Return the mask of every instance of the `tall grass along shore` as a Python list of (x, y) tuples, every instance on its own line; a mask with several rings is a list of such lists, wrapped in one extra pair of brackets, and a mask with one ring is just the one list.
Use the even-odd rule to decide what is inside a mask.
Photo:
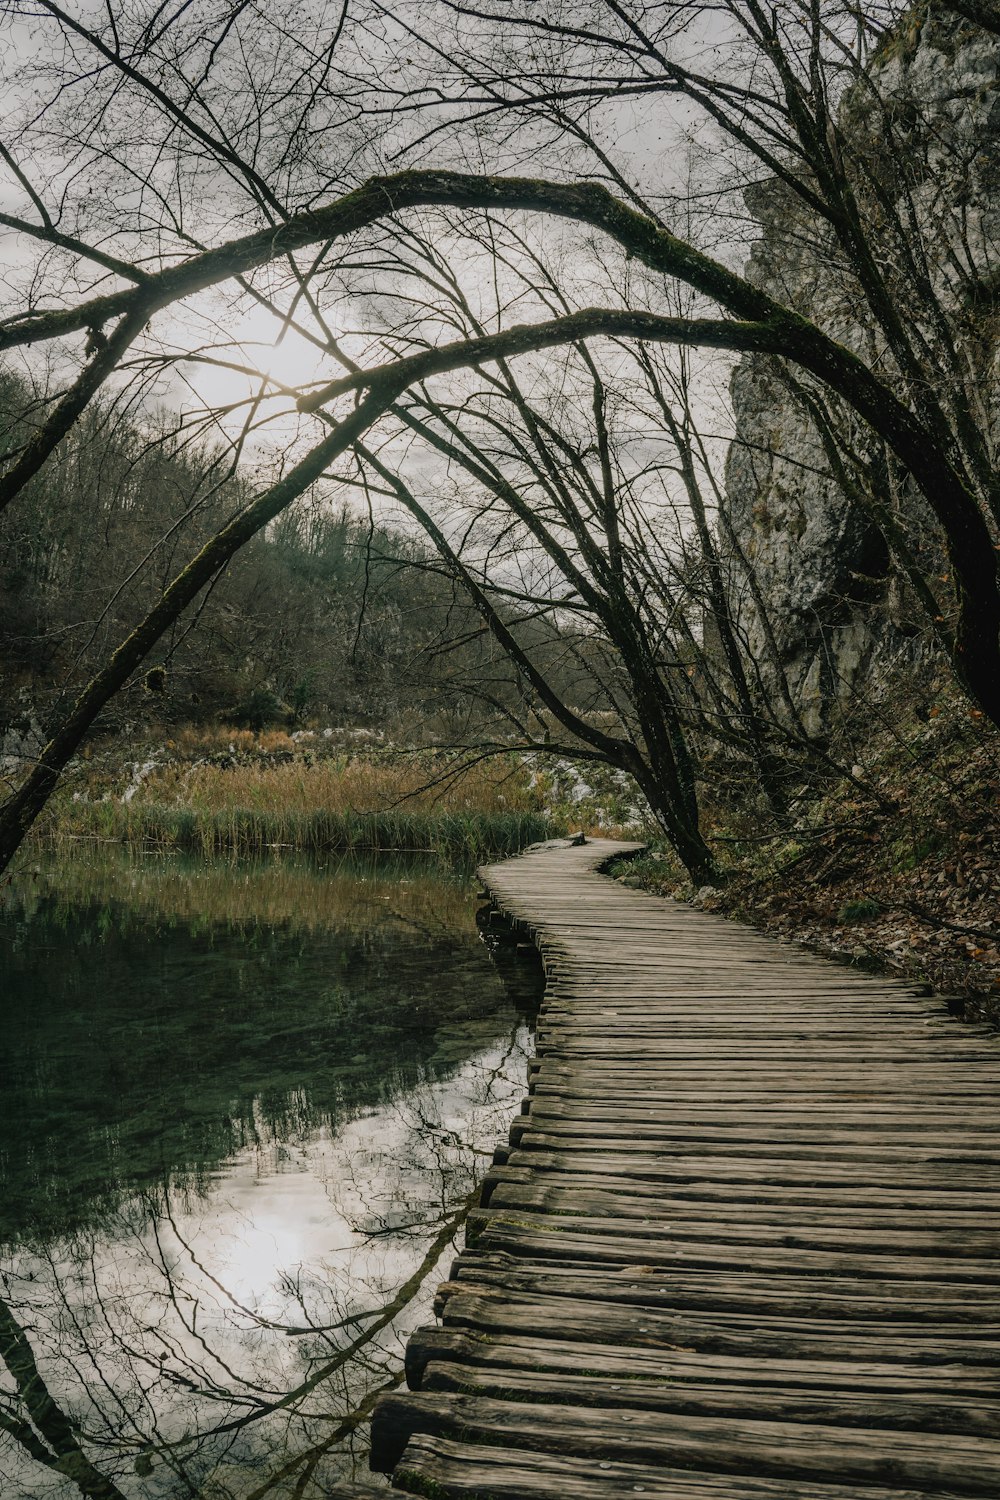
[(315, 736), (255, 735), (248, 732), (212, 736), (189, 731), (125, 764), (99, 752), (79, 765), (74, 782), (54, 806), (39, 831), (41, 838), (113, 840), (134, 847), (159, 847), (207, 854), (256, 855), (273, 848), (292, 848), (312, 852), (432, 851), (452, 858), (510, 854), (532, 842), (567, 832), (568, 818), (547, 804), (545, 782), (513, 756), (474, 761), (444, 752), (405, 753), (372, 746), (344, 747)]

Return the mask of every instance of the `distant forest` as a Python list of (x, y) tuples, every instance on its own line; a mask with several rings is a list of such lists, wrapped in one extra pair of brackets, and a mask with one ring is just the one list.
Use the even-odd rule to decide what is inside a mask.
[[(100, 726), (108, 731), (138, 720), (228, 722), (247, 729), (320, 720), (460, 742), (518, 711), (520, 694), (515, 674), (426, 543), (378, 521), (359, 496), (337, 499), (330, 486), (319, 485), (238, 553), (195, 607), (187, 611), (127, 693), (104, 713)], [(250, 464), (234, 475), (230, 456), (186, 441), (172, 416), (154, 422), (94, 405), (30, 484), (20, 503), (0, 516), (0, 635), (5, 659), (0, 694), (0, 733), (51, 719), (162, 592), (178, 565), (245, 503), (256, 481)], [(23, 378), (0, 371), (0, 454), (20, 446), (30, 434), (36, 400)], [(565, 651), (566, 641), (542, 618), (520, 619), (519, 634), (536, 649)], [(555, 669), (565, 684), (579, 671)]]

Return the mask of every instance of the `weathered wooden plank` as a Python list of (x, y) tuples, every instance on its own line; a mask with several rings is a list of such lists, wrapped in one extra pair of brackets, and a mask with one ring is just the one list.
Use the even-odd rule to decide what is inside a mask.
[(742, 1094), (785, 1095), (789, 1104), (797, 1103), (795, 1096), (813, 1088), (820, 1095), (853, 1095), (858, 1102), (868, 1095), (882, 1097), (891, 1104), (926, 1093), (932, 1103), (937, 1095), (945, 1105), (964, 1095), (974, 1107), (1000, 1101), (1000, 1082), (981, 1073), (972, 1062), (926, 1058), (887, 1058), (884, 1064), (837, 1055), (804, 1054), (796, 1060), (793, 1056), (742, 1054), (720, 1050), (717, 1055), (675, 1055), (636, 1043), (616, 1049), (610, 1046), (601, 1054), (564, 1048), (541, 1051), (532, 1061), (531, 1074), (543, 1074), (547, 1081), (578, 1088), (593, 1081), (600, 1086), (595, 1098), (617, 1093), (628, 1098), (636, 1064), (640, 1064), (651, 1094), (684, 1094), (703, 1089), (708, 1098)]
[[(939, 1056), (930, 1048), (917, 1051), (900, 1048), (886, 1049), (891, 1055), (884, 1066), (871, 1064), (871, 1048), (860, 1043), (856, 1049), (830, 1046), (810, 1047), (788, 1039), (760, 1046), (748, 1042), (741, 1047), (737, 1038), (724, 1046), (684, 1046), (642, 1036), (599, 1044), (551, 1044), (540, 1040), (536, 1054), (541, 1061), (551, 1059), (571, 1065), (592, 1066), (604, 1062), (621, 1067), (640, 1061), (664, 1072), (676, 1071), (712, 1076), (722, 1075), (727, 1081), (766, 1074), (776, 1075), (848, 1076), (871, 1083), (875, 1087), (892, 1073), (897, 1085), (905, 1079), (915, 1083), (967, 1081), (969, 1065), (985, 1063), (984, 1053), (962, 1055), (941, 1049)], [(985, 1073), (978, 1095), (987, 1087), (995, 1096), (1000, 1089), (1000, 1073)]]
[(967, 1093), (981, 1099), (985, 1091), (993, 1098), (997, 1092), (998, 1073), (951, 1062), (894, 1060), (890, 1057), (861, 1065), (830, 1059), (804, 1057), (800, 1066), (768, 1059), (748, 1059), (742, 1067), (728, 1057), (724, 1068), (706, 1059), (677, 1059), (623, 1044), (620, 1055), (611, 1041), (599, 1056), (583, 1053), (578, 1056), (553, 1052), (537, 1058), (537, 1067), (579, 1077), (601, 1073), (610, 1085), (633, 1075), (635, 1062), (640, 1060), (654, 1090), (660, 1077), (679, 1083), (696, 1078), (699, 1084), (710, 1081), (714, 1073), (719, 1082), (731, 1087), (734, 1081), (777, 1080), (781, 1089), (794, 1089), (795, 1080), (804, 1074), (827, 1079), (832, 1084), (852, 1083), (861, 1096), (866, 1086), (896, 1094), (916, 1085), (933, 1087), (940, 1082), (940, 1093)]
[(674, 1151), (693, 1141), (701, 1154), (758, 1155), (778, 1153), (791, 1160), (833, 1158), (846, 1161), (966, 1161), (986, 1168), (1000, 1166), (1000, 1132), (985, 1130), (975, 1133), (959, 1130), (949, 1133), (876, 1130), (865, 1132), (831, 1130), (817, 1124), (808, 1127), (768, 1129), (765, 1123), (728, 1127), (670, 1125), (655, 1114), (623, 1122), (621, 1133), (609, 1133), (610, 1121), (563, 1120), (535, 1112), (514, 1122), (508, 1134), (512, 1144), (527, 1151), (537, 1144), (542, 1149), (574, 1148), (610, 1154), (628, 1150), (647, 1151), (653, 1146)]
[[(393, 1485), (408, 1493), (436, 1496), (436, 1500), (624, 1500), (641, 1491), (647, 1500), (928, 1500), (929, 1492), (908, 1487), (885, 1488), (834, 1483), (817, 1485), (801, 1481), (680, 1471), (666, 1467), (548, 1455), (541, 1452), (460, 1443), (424, 1434), (413, 1435), (393, 1476)], [(956, 1500), (954, 1492), (934, 1489), (935, 1500)]]
[(630, 1221), (624, 1234), (621, 1223), (518, 1214), (512, 1210), (498, 1211), (470, 1242), (483, 1248), (542, 1259), (581, 1259), (604, 1265), (646, 1264), (668, 1269), (681, 1261), (685, 1267), (717, 1268), (754, 1267), (775, 1271), (807, 1270), (819, 1276), (850, 1275), (921, 1280), (936, 1279), (1000, 1286), (1000, 1260), (897, 1253), (864, 1249), (822, 1250), (805, 1246), (688, 1239), (654, 1225), (642, 1226)]
[(738, 1026), (697, 1032), (681, 1019), (670, 1018), (660, 1028), (633, 1026), (627, 1018), (616, 1018), (619, 1030), (613, 1035), (562, 1022), (557, 1026), (538, 1025), (538, 1058), (555, 1060), (563, 1056), (582, 1066), (595, 1066), (594, 1059), (605, 1057), (612, 1064), (622, 1064), (639, 1053), (667, 1068), (671, 1063), (715, 1059), (728, 1066), (732, 1061), (779, 1066), (793, 1050), (810, 1063), (823, 1059), (842, 1068), (859, 1062), (870, 1074), (885, 1072), (891, 1065), (918, 1072), (936, 1066), (943, 1074), (958, 1071), (971, 1061), (981, 1065), (983, 1087), (997, 1086), (997, 1057), (994, 1039), (988, 1035), (974, 1041), (938, 1035), (923, 1026), (915, 1037), (911, 1022), (906, 1028), (911, 1034), (871, 1033), (859, 1027), (852, 1037), (817, 1028), (816, 1033), (759, 1026), (749, 1031)]
[(913, 1282), (780, 1275), (749, 1271), (727, 1273), (671, 1272), (669, 1277), (655, 1275), (650, 1269), (629, 1267), (619, 1271), (518, 1260), (512, 1263), (509, 1256), (466, 1251), (454, 1262), (452, 1279), (441, 1286), (435, 1310), (442, 1313), (447, 1297), (466, 1289), (482, 1294), (495, 1287), (506, 1293), (594, 1298), (603, 1302), (676, 1309), (725, 1310), (741, 1313), (769, 1312), (782, 1317), (801, 1316), (804, 1307), (812, 1318), (930, 1323), (966, 1323), (978, 1331), (986, 1323), (1000, 1323), (1000, 1301), (996, 1287), (925, 1281)]
[[(751, 1108), (776, 1104), (793, 1104), (804, 1096), (819, 1106), (845, 1103), (860, 1106), (873, 1092), (895, 1104), (919, 1094), (927, 1104), (950, 1104), (966, 1099), (979, 1103), (996, 1094), (976, 1084), (974, 1068), (950, 1076), (914, 1078), (891, 1072), (870, 1080), (855, 1070), (833, 1073), (821, 1068), (777, 1071), (760, 1069), (745, 1075), (727, 1074), (721, 1077), (710, 1069), (664, 1068), (651, 1062), (642, 1069), (647, 1085), (642, 1095), (652, 1107), (663, 1102), (695, 1098), (706, 1104), (714, 1101), (731, 1106), (738, 1103)], [(529, 1094), (545, 1091), (564, 1094), (585, 1089), (592, 1076), (595, 1080), (595, 1097), (633, 1096), (636, 1063), (598, 1071), (545, 1057), (529, 1070)]]
[(755, 1206), (791, 1205), (819, 1212), (826, 1208), (836, 1212), (857, 1211), (862, 1219), (869, 1210), (916, 1214), (935, 1213), (975, 1216), (977, 1222), (985, 1222), (1000, 1206), (1000, 1194), (988, 1188), (967, 1193), (909, 1185), (895, 1187), (829, 1184), (818, 1188), (807, 1184), (711, 1181), (706, 1179), (670, 1183), (669, 1193), (661, 1188), (653, 1196), (644, 1185), (644, 1176), (629, 1176), (627, 1171), (579, 1173), (577, 1161), (562, 1172), (547, 1161), (544, 1172), (539, 1172), (530, 1154), (526, 1163), (494, 1166), (484, 1180), (487, 1190), (491, 1183), (512, 1182), (535, 1183), (576, 1192), (584, 1188), (628, 1197), (644, 1194), (651, 1222), (670, 1206), (713, 1204), (731, 1205), (737, 1213), (752, 1213)]
[(629, 1410), (710, 1416), (741, 1416), (786, 1422), (892, 1430), (964, 1434), (995, 1439), (1000, 1431), (1000, 1401), (968, 1401), (938, 1393), (887, 1394), (829, 1387), (818, 1393), (788, 1387), (730, 1384), (624, 1381), (605, 1376), (494, 1369), (439, 1360), (426, 1366), (421, 1390), (483, 1395), (496, 1399), (530, 1401), (567, 1406), (622, 1408), (626, 1402)]
[(656, 1219), (650, 1223), (613, 1214), (589, 1215), (576, 1211), (541, 1210), (532, 1205), (518, 1204), (516, 1192), (509, 1194), (516, 1201), (473, 1212), (470, 1221), (470, 1244), (492, 1226), (508, 1221), (531, 1226), (536, 1221), (524, 1211), (534, 1209), (542, 1230), (636, 1239), (636, 1255), (640, 1256), (647, 1241), (694, 1253), (709, 1253), (714, 1259), (724, 1246), (760, 1247), (769, 1251), (777, 1245), (786, 1248), (880, 1257), (935, 1257), (962, 1262), (962, 1274), (969, 1271), (966, 1261), (985, 1268), (981, 1280), (1000, 1282), (1000, 1231), (858, 1227), (843, 1227), (824, 1222), (814, 1226), (807, 1223), (791, 1224), (700, 1222), (696, 1219)]
[[(958, 1103), (949, 1107), (886, 1106), (838, 1107), (832, 1120), (829, 1111), (806, 1100), (797, 1107), (772, 1108), (762, 1114), (768, 1129), (810, 1129), (824, 1132), (829, 1140), (838, 1131), (884, 1134), (891, 1132), (921, 1133), (940, 1130), (943, 1135), (962, 1130), (1000, 1139), (1000, 1119), (993, 1104), (985, 1109)], [(583, 1123), (605, 1120), (632, 1129), (632, 1125), (652, 1120), (704, 1129), (743, 1129), (752, 1125), (743, 1108), (718, 1105), (706, 1107), (693, 1100), (677, 1101), (650, 1107), (641, 1100), (631, 1101), (592, 1100), (579, 1095), (560, 1096), (542, 1093), (522, 1101), (522, 1114), (531, 1116), (532, 1121), (549, 1120)]]
[[(627, 989), (588, 984), (585, 991), (546, 988), (550, 998), (543, 1001), (539, 1012), (543, 1017), (577, 1014), (585, 1018), (601, 1015), (628, 1020), (635, 1015), (648, 1014), (652, 1005), (662, 1009), (662, 1013), (677, 1021), (687, 1020), (705, 1027), (735, 1025), (741, 1020), (772, 1024), (784, 1013), (791, 1025), (816, 1021), (871, 1022), (893, 1028), (897, 1025), (935, 1025), (950, 1018), (940, 1001), (918, 997), (903, 1001), (863, 998), (840, 990), (787, 993), (784, 986), (751, 987), (728, 985), (711, 989), (685, 979), (680, 991), (665, 983), (630, 984)], [(987, 1028), (971, 1023), (977, 1036)]]
[(733, 1350), (720, 1354), (710, 1350), (679, 1347), (656, 1349), (645, 1346), (624, 1347), (563, 1338), (540, 1338), (524, 1333), (432, 1326), (417, 1330), (408, 1343), (406, 1358), (407, 1384), (419, 1390), (429, 1361), (452, 1360), (479, 1367), (596, 1375), (623, 1380), (664, 1383), (708, 1381), (717, 1384), (750, 1384), (763, 1389), (777, 1386), (806, 1390), (849, 1388), (889, 1394), (893, 1392), (955, 1394), (970, 1403), (1000, 1399), (1000, 1372), (995, 1365), (967, 1365), (958, 1360), (922, 1364), (865, 1360), (853, 1352), (836, 1359), (828, 1350), (822, 1355), (759, 1355)]
[[(804, 1126), (824, 1130), (884, 1130), (903, 1129), (920, 1132), (937, 1128), (947, 1131), (967, 1125), (971, 1131), (996, 1135), (1000, 1121), (995, 1103), (918, 1101), (908, 1105), (905, 1099), (874, 1101), (867, 1107), (849, 1102), (805, 1099), (774, 1104), (759, 1111), (768, 1128)], [(691, 1096), (663, 1099), (653, 1105), (643, 1096), (616, 1104), (609, 1092), (596, 1098), (569, 1085), (559, 1093), (544, 1082), (533, 1094), (522, 1099), (521, 1113), (541, 1119), (608, 1118), (626, 1128), (634, 1121), (658, 1119), (673, 1123), (725, 1128), (750, 1124), (745, 1107), (741, 1103), (707, 1102)]]
[(516, 1447), (583, 1457), (775, 1477), (932, 1488), (947, 1484), (956, 1494), (996, 1497), (997, 1477), (1000, 1473), (1000, 1443), (979, 1436), (896, 1431), (888, 1445), (884, 1432), (800, 1423), (648, 1412), (637, 1408), (589, 1409), (583, 1423), (577, 1409), (556, 1404), (499, 1401), (491, 1397), (422, 1393), (385, 1396), (373, 1418), (372, 1465), (381, 1472), (393, 1471), (412, 1435), (420, 1432), (487, 1442), (509, 1441)]
[(908, 1164), (904, 1173), (898, 1161), (825, 1160), (795, 1157), (790, 1151), (775, 1155), (695, 1154), (681, 1151), (657, 1153), (637, 1142), (635, 1151), (627, 1151), (617, 1142), (611, 1144), (614, 1149), (599, 1150), (591, 1143), (575, 1149), (572, 1143), (535, 1136), (508, 1155), (508, 1164), (633, 1178), (653, 1182), (689, 1181), (696, 1178), (711, 1180), (774, 1183), (785, 1185), (846, 1185), (898, 1187), (922, 1186), (940, 1191), (986, 1192), (995, 1186), (996, 1174), (975, 1164), (923, 1156)]
[(947, 1333), (937, 1326), (814, 1320), (773, 1316), (667, 1312), (654, 1308), (626, 1309), (569, 1298), (551, 1299), (512, 1294), (502, 1297), (482, 1296), (464, 1289), (446, 1302), (446, 1326), (495, 1333), (649, 1349), (688, 1349), (713, 1353), (789, 1359), (837, 1359), (906, 1364), (963, 1363), (996, 1367), (1000, 1353), (1000, 1339), (996, 1334), (980, 1337), (978, 1329), (956, 1324)]
[(914, 1148), (918, 1151), (1000, 1150), (1000, 1131), (985, 1122), (973, 1128), (963, 1124), (914, 1127), (910, 1122), (856, 1119), (845, 1126), (840, 1118), (835, 1123), (805, 1114), (775, 1123), (767, 1112), (757, 1121), (744, 1118), (692, 1122), (673, 1118), (669, 1110), (634, 1110), (616, 1121), (609, 1110), (588, 1116), (564, 1110), (555, 1112), (539, 1107), (513, 1121), (508, 1136), (513, 1145), (529, 1133), (600, 1140), (610, 1137), (659, 1142), (691, 1141), (697, 1143), (716, 1141), (725, 1145), (815, 1144), (828, 1148), (883, 1147)]
[[(807, 1223), (818, 1232), (823, 1225), (863, 1230), (869, 1228), (899, 1229), (913, 1225), (913, 1207), (862, 1207), (848, 1200), (847, 1204), (776, 1202), (733, 1199), (727, 1192), (721, 1202), (696, 1198), (659, 1197), (654, 1204), (647, 1194), (628, 1190), (636, 1186), (622, 1181), (604, 1190), (601, 1179), (546, 1173), (542, 1179), (525, 1168), (496, 1168), (488, 1176), (481, 1207), (505, 1208), (589, 1217), (608, 1217), (663, 1224), (697, 1221), (706, 1226), (716, 1223), (737, 1227), (762, 1223), (779, 1230), (784, 1225), (799, 1226)], [(922, 1206), (919, 1220), (924, 1229), (936, 1228), (974, 1234), (980, 1231), (1000, 1233), (1000, 1209), (959, 1209)], [(517, 1173), (520, 1180), (503, 1180), (504, 1173)]]
[(756, 1047), (774, 1042), (833, 1045), (858, 1048), (878, 1042), (899, 1055), (906, 1047), (931, 1054), (959, 1045), (964, 1055), (992, 1056), (992, 1037), (986, 1032), (972, 1044), (957, 1042), (948, 1023), (926, 1022), (920, 1026), (919, 1035), (914, 1035), (912, 1019), (902, 1019), (896, 1024), (867, 1025), (863, 1017), (841, 1020), (825, 1017), (796, 1024), (786, 1017), (782, 1026), (777, 1018), (756, 1017), (750, 1022), (735, 1019), (724, 1024), (696, 1025), (690, 1017), (678, 1016), (662, 1010), (656, 1023), (642, 1022), (637, 1015), (600, 1016), (592, 1025), (587, 1018), (570, 1013), (552, 1017), (545, 1012), (535, 1034), (549, 1046), (565, 1035), (600, 1044), (606, 1041), (609, 1018), (627, 1026), (630, 1039), (683, 1039), (686, 1044), (721, 1048), (739, 1041)]
[[(610, 1015), (648, 1014), (651, 1002), (662, 1005), (664, 1014), (688, 1017), (697, 1024), (720, 1024), (740, 1018), (770, 1020), (785, 1012), (791, 1022), (850, 1018), (887, 1024), (946, 1021), (952, 1014), (941, 997), (928, 994), (893, 994), (881, 991), (858, 994), (853, 978), (836, 987), (803, 986), (793, 980), (780, 985), (723, 985), (710, 988), (706, 982), (684, 976), (683, 980), (674, 979), (668, 972), (648, 983), (587, 980), (576, 985), (567, 979), (549, 979), (541, 1005), (542, 1014), (576, 1013), (594, 1017), (606, 1009)], [(986, 1028), (980, 1023), (972, 1023), (975, 1035)]]

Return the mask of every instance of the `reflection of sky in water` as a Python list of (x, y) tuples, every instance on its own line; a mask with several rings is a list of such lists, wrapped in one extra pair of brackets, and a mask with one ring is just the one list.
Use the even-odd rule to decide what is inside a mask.
[[(51, 1449), (54, 1435), (40, 1428), (17, 1361), (21, 1327), (58, 1409), (72, 1420), (70, 1448), (126, 1498), (180, 1496), (211, 1500), (320, 1494), (364, 1450), (364, 1402), (399, 1373), (405, 1337), (428, 1317), (432, 1289), (446, 1272), (461, 1211), (524, 1091), (525, 1028), (502, 999), (484, 950), (476, 945), (470, 916), (467, 931), (439, 921), (422, 977), (408, 937), (398, 970), (415, 1023), (396, 1028), (387, 1021), (393, 984), (357, 972), (362, 1004), (340, 1003), (338, 1027), (364, 1027), (367, 1013), (381, 1019), (376, 1060), (364, 1039), (350, 1038), (345, 1049), (367, 1065), (339, 1078), (339, 1109), (316, 1108), (310, 1072), (317, 1048), (307, 1048), (297, 1088), (264, 1090), (241, 1106), (241, 1146), (219, 1161), (211, 1116), (230, 1073), (211, 1073), (203, 1140), (197, 1106), (177, 1168), (149, 1176), (146, 1161), (120, 1163), (119, 1186), (98, 1212), (77, 1200), (67, 1218), (65, 1183), (49, 1182), (67, 1227), (3, 1262), (10, 1319), (0, 1327), (7, 1375), (0, 1374), (0, 1416), (34, 1417), (33, 1434)], [(0, 1437), (0, 1488), (4, 1496), (68, 1500), (84, 1487), (53, 1472), (9, 1435)], [(339, 949), (341, 984), (358, 959), (347, 922), (327, 938)], [(375, 966), (392, 973), (391, 941), (383, 927)], [(276, 1047), (274, 1082), (288, 1082), (288, 1056)], [(310, 1016), (300, 1011), (294, 1029), (299, 1044), (311, 1035)], [(441, 963), (449, 946), (455, 950), (455, 987)], [(265, 968), (269, 984), (276, 972), (273, 942)], [(217, 962), (226, 943), (216, 931), (212, 951)], [(320, 1024), (313, 1041), (326, 1046), (330, 1035)], [(288, 1019), (272, 1005), (277, 1031)], [(310, 946), (324, 947), (322, 932), (313, 932)]]

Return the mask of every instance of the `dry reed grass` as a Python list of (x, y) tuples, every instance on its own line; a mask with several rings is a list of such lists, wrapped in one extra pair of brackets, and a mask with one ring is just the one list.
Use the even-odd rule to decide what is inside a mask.
[[(565, 831), (565, 821), (546, 814), (538, 791), (519, 762), (503, 758), (466, 765), (455, 757), (374, 754), (366, 757), (342, 754), (321, 759), (285, 737), (268, 736), (273, 746), (247, 733), (226, 738), (229, 752), (222, 763), (173, 761), (149, 774), (127, 795), (88, 796), (61, 802), (42, 830), (48, 834), (121, 840), (132, 846), (154, 846), (214, 853), (255, 854), (276, 846), (323, 852), (426, 850), (464, 858), (511, 853), (528, 843)], [(282, 752), (281, 761), (268, 764), (267, 755)]]

